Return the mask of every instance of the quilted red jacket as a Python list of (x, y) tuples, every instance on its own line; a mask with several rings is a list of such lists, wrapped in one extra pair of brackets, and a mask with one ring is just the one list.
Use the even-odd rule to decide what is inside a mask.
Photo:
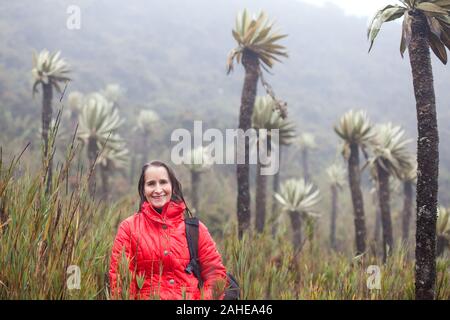
[(121, 295), (121, 282), (119, 275), (119, 265), (122, 260), (122, 250), (128, 259), (131, 280), (129, 290), (129, 298), (134, 299), (147, 299), (151, 298), (167, 300), (184, 299), (214, 299), (213, 290), (216, 281), (226, 281), (226, 270), (222, 263), (221, 257), (205, 225), (200, 222), (199, 229), (199, 236), (198, 255), (201, 268), (201, 275), (204, 282), (202, 294), (198, 288), (198, 281), (194, 274), (188, 274), (185, 269), (189, 262), (190, 256), (186, 236), (184, 217), (185, 203), (170, 201), (164, 206), (160, 215), (147, 201), (142, 206), (141, 211), (128, 218), (121, 223), (113, 245), (109, 271), (111, 292), (113, 299)]

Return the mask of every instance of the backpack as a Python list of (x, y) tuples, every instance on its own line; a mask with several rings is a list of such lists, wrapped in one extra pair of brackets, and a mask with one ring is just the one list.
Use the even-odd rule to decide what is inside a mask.
[[(195, 217), (186, 217), (185, 221), (186, 229), (186, 234), (190, 255), (190, 261), (188, 265), (185, 270), (189, 274), (193, 273), (198, 280), (198, 285), (199, 289), (203, 287), (203, 281), (201, 278), (201, 272), (198, 257), (198, 245), (199, 223), (199, 219)], [(240, 293), (240, 289), (237, 281), (233, 275), (227, 272), (227, 278), (228, 286), (225, 290), (224, 300), (239, 300)]]

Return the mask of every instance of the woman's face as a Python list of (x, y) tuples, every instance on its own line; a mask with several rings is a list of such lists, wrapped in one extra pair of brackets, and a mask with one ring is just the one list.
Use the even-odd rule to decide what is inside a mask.
[(166, 203), (170, 201), (172, 194), (172, 186), (168, 174), (167, 170), (163, 167), (150, 166), (145, 170), (144, 183), (144, 193), (147, 200), (153, 207), (158, 208), (163, 207)]

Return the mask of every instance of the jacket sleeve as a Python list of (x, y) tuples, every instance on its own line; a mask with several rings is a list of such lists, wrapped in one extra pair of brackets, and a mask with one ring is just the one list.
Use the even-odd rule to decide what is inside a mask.
[(121, 289), (120, 278), (118, 284), (119, 271), (119, 267), (122, 257), (122, 250), (129, 261), (129, 270), (134, 270), (133, 266), (131, 244), (131, 235), (129, 222), (126, 220), (120, 224), (112, 249), (109, 272), (110, 282), (111, 296), (114, 300), (121, 296), (122, 287)]
[(216, 282), (219, 287), (224, 287), (227, 281), (226, 270), (222, 262), (221, 256), (216, 247), (216, 245), (205, 225), (200, 221), (199, 228), (199, 253), (198, 253), (201, 270), (201, 276), (204, 282), (203, 287), (203, 299), (209, 300), (212, 299), (223, 299), (224, 293), (219, 293), (213, 291), (216, 286)]

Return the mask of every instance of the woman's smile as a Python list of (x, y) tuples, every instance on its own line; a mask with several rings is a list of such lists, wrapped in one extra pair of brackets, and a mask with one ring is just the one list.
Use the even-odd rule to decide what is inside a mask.
[(145, 176), (144, 193), (147, 201), (155, 208), (162, 208), (168, 201), (169, 203), (172, 193), (172, 187), (168, 173), (166, 169), (163, 167), (150, 166), (146, 169)]
[(165, 200), (167, 196), (166, 194), (162, 194), (160, 195), (152, 195), (151, 198), (158, 202), (163, 201), (165, 202), (163, 203), (167, 202)]

